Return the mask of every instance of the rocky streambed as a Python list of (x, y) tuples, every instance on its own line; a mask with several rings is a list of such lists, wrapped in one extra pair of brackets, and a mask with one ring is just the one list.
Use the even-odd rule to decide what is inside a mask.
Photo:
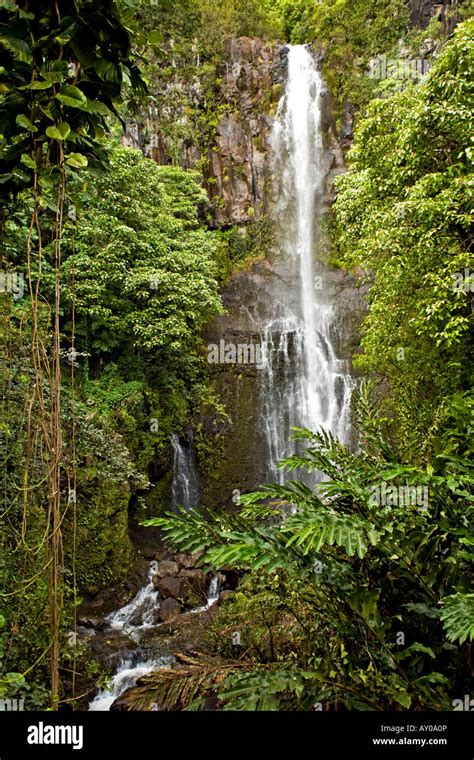
[(196, 566), (201, 554), (170, 554), (159, 550), (148, 563), (143, 562), (134, 583), (125, 588), (109, 589), (80, 606), (77, 622), (77, 635), (101, 666), (112, 673), (109, 682), (95, 694), (86, 709), (97, 711), (125, 709), (127, 691), (140, 683), (141, 678), (160, 668), (174, 666), (176, 653), (206, 651), (204, 635), (222, 601), (237, 586), (238, 578), (235, 572), (225, 568), (209, 572)]

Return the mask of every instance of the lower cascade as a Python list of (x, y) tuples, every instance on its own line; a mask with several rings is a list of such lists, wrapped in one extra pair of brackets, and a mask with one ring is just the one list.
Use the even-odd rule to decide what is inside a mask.
[[(152, 561), (149, 566), (147, 580), (131, 601), (106, 617), (109, 631), (119, 631), (135, 642), (137, 648), (127, 652), (119, 660), (118, 665), (108, 687), (99, 691), (89, 705), (89, 711), (108, 711), (116, 700), (137, 683), (138, 679), (162, 667), (168, 667), (174, 663), (173, 655), (153, 656), (149, 646), (140, 647), (141, 638), (144, 633), (163, 624), (158, 622), (160, 603), (159, 595), (153, 583), (153, 578), (158, 569), (158, 562)], [(191, 609), (182, 615), (201, 613), (210, 609), (218, 600), (221, 588), (221, 575), (213, 574), (209, 581), (204, 605)]]
[(110, 683), (110, 688), (102, 690), (98, 693), (89, 706), (89, 711), (109, 711), (114, 702), (128, 689), (134, 686), (139, 678), (152, 672), (161, 667), (166, 667), (172, 664), (174, 658), (170, 657), (154, 658), (143, 660), (139, 657), (127, 657), (120, 660), (118, 667)]
[(153, 626), (155, 620), (157, 609), (157, 593), (152, 581), (155, 574), (158, 568), (158, 563), (154, 561), (150, 563), (147, 582), (138, 592), (134, 598), (126, 605), (110, 615), (106, 619), (111, 629), (122, 631), (135, 639), (139, 638), (140, 633), (144, 628)]

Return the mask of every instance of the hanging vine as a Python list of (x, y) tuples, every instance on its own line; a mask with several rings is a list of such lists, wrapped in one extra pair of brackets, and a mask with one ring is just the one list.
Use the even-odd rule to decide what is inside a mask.
[[(19, 454), (6, 423), (4, 462), (3, 518), (8, 520), (7, 543), (18, 565), (14, 585), (1, 595), (10, 606), (10, 636), (7, 644), (6, 659), (21, 625), (30, 587), (47, 590), (49, 637), (43, 648), (23, 672), (3, 675), (0, 690), (21, 682), (27, 674), (49, 655), (50, 707), (57, 710), (61, 695), (61, 639), (66, 621), (64, 615), (66, 594), (71, 594), (73, 610), (77, 603), (76, 568), (77, 538), (74, 365), (71, 361), (69, 420), (63, 409), (62, 366), (65, 352), (63, 326), (66, 306), (62, 303), (61, 262), (66, 203), (73, 204), (83, 168), (107, 167), (105, 139), (116, 116), (116, 108), (127, 89), (144, 88), (131, 48), (133, 31), (132, 16), (136, 3), (80, 0), (17, 0), (6, 0), (0, 4), (0, 201), (3, 207), (0, 229), (2, 236), (2, 266), (6, 272), (26, 268), (28, 307), (9, 302), (2, 313), (11, 334), (16, 334), (21, 346), (29, 336), (30, 359), (22, 351), (20, 364), (27, 380), (22, 392), (24, 419), (17, 422), (21, 450)], [(2, 346), (11, 371), (4, 375), (2, 420), (8, 420), (8, 407), (12, 404), (15, 351), (11, 345)], [(7, 482), (13, 456), (22, 457), (22, 483)], [(73, 552), (66, 569), (63, 539), (66, 533)], [(72, 307), (72, 347), (74, 343), (74, 303)], [(74, 643), (73, 686), (76, 653)], [(6, 620), (0, 616), (0, 628)]]

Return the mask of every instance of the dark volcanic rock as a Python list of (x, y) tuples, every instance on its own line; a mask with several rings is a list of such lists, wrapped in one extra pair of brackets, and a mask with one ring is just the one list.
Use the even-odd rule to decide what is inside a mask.
[(89, 616), (84, 617), (78, 617), (77, 622), (78, 625), (88, 629), (92, 628), (98, 631), (102, 631), (107, 628), (107, 623), (104, 618)]
[(158, 590), (162, 599), (166, 599), (170, 597), (184, 601), (188, 600), (190, 593), (190, 585), (186, 578), (180, 577), (166, 577), (158, 581), (157, 586)]
[(196, 562), (201, 555), (201, 553), (193, 554), (178, 553), (178, 554), (173, 555), (173, 560), (181, 566), (181, 567), (186, 569), (193, 568)]
[(174, 619), (181, 614), (181, 605), (176, 599), (169, 597), (170, 598), (163, 599), (160, 605), (160, 615), (162, 620), (166, 622)]
[(445, 33), (451, 32), (456, 23), (456, 12), (457, 8), (452, 8), (449, 6), (456, 6), (458, 3), (451, 0), (444, 0), (444, 3), (437, 0), (409, 0), (410, 12), (410, 20), (412, 25), (424, 29), (428, 26), (432, 17), (436, 15), (441, 23), (443, 23)]
[[(282, 91), (286, 61), (286, 48), (280, 44), (272, 44), (257, 38), (229, 38), (225, 44), (224, 59), (215, 72), (216, 100), (212, 110), (221, 109), (221, 115), (215, 131), (214, 145), (199, 144), (200, 138), (193, 123), (188, 123), (179, 148), (182, 166), (192, 169), (201, 158), (206, 160), (205, 178), (211, 202), (212, 225), (217, 226), (245, 223), (265, 216), (269, 201), (268, 174), (269, 141), (273, 120)], [(162, 95), (148, 113), (141, 115), (137, 122), (129, 122), (123, 141), (126, 145), (139, 148), (143, 153), (161, 164), (172, 163), (171, 156), (176, 154), (176, 141), (167, 135), (172, 110), (183, 126), (187, 121), (187, 113), (198, 106), (204, 111), (208, 107), (205, 82), (198, 77), (186, 78), (178, 65), (172, 82), (168, 82), (167, 92), (175, 92), (174, 102), (162, 103)]]
[(206, 590), (207, 586), (207, 579), (205, 574), (201, 570), (197, 569), (183, 569), (179, 572), (179, 576), (187, 579), (192, 589), (198, 594), (205, 595)]
[(168, 560), (164, 560), (159, 563), (158, 568), (153, 578), (153, 583), (157, 588), (160, 579), (171, 576), (176, 576), (180, 570), (180, 566), (177, 562)]

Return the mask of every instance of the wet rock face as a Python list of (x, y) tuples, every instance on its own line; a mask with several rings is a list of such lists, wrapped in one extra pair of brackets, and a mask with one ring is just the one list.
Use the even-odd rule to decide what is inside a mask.
[(158, 581), (157, 586), (161, 598), (165, 599), (170, 597), (179, 600), (186, 601), (189, 596), (190, 590), (189, 584), (186, 578), (170, 577), (166, 577)]
[[(250, 257), (228, 280), (222, 293), (225, 313), (206, 326), (203, 335), (205, 347), (223, 345), (261, 347), (260, 328), (274, 312), (280, 285), (291, 281), (288, 263), (280, 253), (279, 237), (283, 223), (275, 206), (278, 196), (278, 171), (272, 149), (272, 134), (278, 107), (286, 83), (288, 47), (281, 44), (268, 44), (259, 39), (241, 38), (227, 40), (222, 62), (212, 76), (215, 105), (213, 138), (207, 146), (191, 127), (179, 144), (179, 162), (186, 168), (193, 168), (200, 159), (210, 201), (210, 227), (238, 226), (243, 239), (252, 238), (251, 230), (267, 223), (272, 231), (268, 241), (249, 247)], [(228, 363), (220, 357), (211, 367), (213, 385), (227, 412), (227, 420), (212, 415), (202, 420), (202, 428), (209, 438), (215, 437), (217, 453), (211, 467), (206, 461), (198, 461), (202, 504), (217, 509), (235, 509), (240, 495), (258, 487), (267, 478), (267, 448), (261, 417), (261, 369), (256, 361)], [(325, 269), (325, 278), (337, 301), (339, 332), (334, 338), (340, 356), (349, 359), (357, 339), (357, 327), (364, 305), (351, 277), (344, 272)], [(328, 212), (335, 198), (334, 179), (345, 170), (343, 152), (350, 143), (352, 133), (351, 110), (347, 104), (343, 132), (337, 137), (330, 92), (323, 91), (322, 126), (324, 145), (323, 165), (327, 178), (321, 210)], [(171, 163), (172, 146), (161, 126), (170, 123), (164, 108), (159, 115), (150, 115), (151, 135), (131, 125), (126, 140), (160, 163)], [(204, 72), (191, 77), (177, 69), (173, 74), (177, 99), (181, 98), (209, 121), (209, 93), (203, 85)], [(173, 112), (183, 128), (189, 109), (179, 106)]]
[(162, 621), (167, 622), (175, 619), (179, 615), (181, 614), (181, 604), (175, 599), (170, 597), (163, 600), (160, 605), (160, 613)]
[(221, 201), (215, 205), (214, 222), (219, 226), (245, 222), (262, 217), (268, 209), (268, 184), (269, 178), (268, 155), (270, 148), (269, 140), (277, 105), (282, 93), (285, 67), (285, 47), (265, 44), (260, 39), (242, 38), (227, 40), (219, 100), (230, 108), (221, 118), (217, 126), (215, 144), (209, 152), (208, 178), (211, 198), (217, 196)]
[(153, 582), (156, 588), (158, 584), (161, 579), (170, 576), (176, 576), (180, 569), (179, 563), (174, 561), (168, 560), (164, 560), (159, 563), (157, 572), (153, 578)]
[[(286, 48), (280, 44), (269, 44), (257, 38), (228, 39), (225, 45), (223, 61), (216, 69), (214, 79), (214, 101), (210, 103), (208, 90), (204, 85), (204, 75), (185, 77), (178, 67), (172, 81), (166, 85), (169, 92), (173, 87), (178, 103), (171, 114), (171, 107), (163, 108), (161, 113), (154, 107), (138, 121), (128, 123), (123, 144), (137, 148), (161, 165), (178, 161), (184, 168), (191, 169), (201, 160), (210, 201), (210, 225), (216, 227), (244, 223), (264, 217), (269, 205), (268, 183), (269, 177), (268, 155), (270, 150), (269, 139), (278, 103), (282, 93), (285, 76)], [(212, 136), (209, 142), (210, 131), (204, 139), (187, 115), (189, 109), (208, 122)], [(177, 141), (167, 137), (170, 120), (179, 122), (186, 136)], [(211, 126), (217, 117), (217, 124)]]

